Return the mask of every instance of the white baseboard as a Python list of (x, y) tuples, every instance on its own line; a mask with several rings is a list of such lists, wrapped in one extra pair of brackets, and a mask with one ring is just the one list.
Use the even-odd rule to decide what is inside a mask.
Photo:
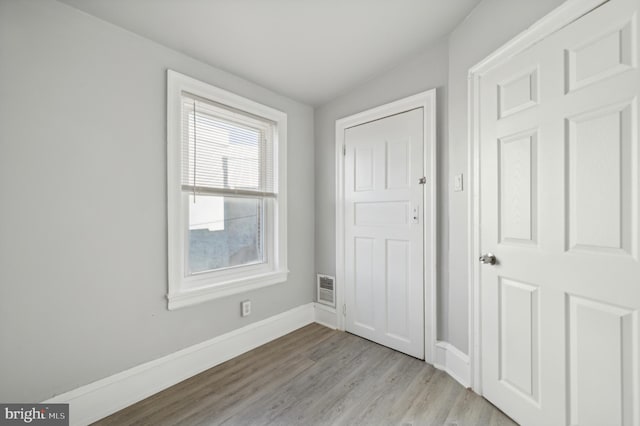
[(316, 302), (314, 303), (315, 315), (315, 322), (325, 326), (332, 329), (337, 329), (337, 314), (336, 309)]
[(434, 366), (437, 368), (446, 372), (457, 381), (465, 387), (469, 387), (471, 382), (470, 377), (470, 367), (469, 356), (465, 354), (449, 343), (441, 341), (437, 341), (436, 344)]
[(315, 321), (318, 310), (312, 302), (274, 316), (248, 325), (212, 339), (124, 371), (49, 399), (44, 403), (70, 403), (70, 425), (85, 425), (96, 421), (186, 379)]
[[(337, 313), (335, 309), (316, 303), (309, 303), (266, 319), (248, 325), (212, 339), (124, 371), (54, 397), (43, 403), (70, 403), (70, 425), (86, 425), (103, 418), (199, 373), (309, 324), (315, 322), (333, 329), (337, 329)], [(470, 368), (469, 357), (447, 342), (436, 342), (434, 367), (445, 371), (464, 386), (468, 388), (470, 381)]]

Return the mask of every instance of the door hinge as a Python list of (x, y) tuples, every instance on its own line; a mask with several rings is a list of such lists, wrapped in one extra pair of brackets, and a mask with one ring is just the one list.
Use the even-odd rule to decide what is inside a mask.
[(343, 156), (346, 156), (346, 145), (343, 145)]
[(423, 184), (422, 185), (426, 184), (427, 180), (427, 178), (425, 177), (421, 177), (419, 180), (419, 184)]
[(343, 316), (347, 317), (346, 316), (346, 311), (347, 307), (346, 309), (346, 304), (343, 304)]

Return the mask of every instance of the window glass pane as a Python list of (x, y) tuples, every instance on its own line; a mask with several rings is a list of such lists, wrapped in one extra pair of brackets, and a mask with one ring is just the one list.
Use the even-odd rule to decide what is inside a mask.
[(189, 231), (200, 230), (217, 231), (224, 230), (224, 197), (200, 196), (196, 198), (197, 203), (194, 203), (193, 195), (189, 195)]
[(190, 274), (243, 265), (259, 263), (264, 262), (263, 245), (263, 199), (225, 196), (195, 195), (189, 194), (189, 254), (188, 259)]

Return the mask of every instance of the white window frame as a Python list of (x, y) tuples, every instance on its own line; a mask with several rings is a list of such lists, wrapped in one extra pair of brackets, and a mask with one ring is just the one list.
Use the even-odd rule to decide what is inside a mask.
[[(171, 70), (167, 70), (167, 194), (168, 234), (168, 309), (171, 310), (284, 282), (288, 277), (287, 256), (286, 138), (287, 130), (287, 117), (285, 113)], [(188, 248), (188, 194), (182, 190), (182, 93), (188, 93), (255, 116), (262, 117), (275, 123), (273, 146), (274, 158), (274, 184), (277, 197), (266, 203), (264, 245), (267, 252), (265, 263), (222, 269), (188, 276), (185, 253)]]

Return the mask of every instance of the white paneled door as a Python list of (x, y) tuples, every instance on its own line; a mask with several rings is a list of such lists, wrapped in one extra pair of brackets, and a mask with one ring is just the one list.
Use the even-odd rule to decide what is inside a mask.
[(485, 396), (522, 425), (640, 426), (640, 244), (638, 199), (640, 195), (638, 133), (638, 98), (640, 84), (638, 22), (639, 0), (611, 0), (480, 77), (480, 185), (481, 249), (486, 255), (481, 270), (482, 389)]
[(423, 109), (420, 108), (350, 128), (345, 131), (345, 270), (346, 330), (353, 333), (421, 359), (424, 358), (423, 224), (423, 186), (419, 182), (424, 175), (423, 134)]

